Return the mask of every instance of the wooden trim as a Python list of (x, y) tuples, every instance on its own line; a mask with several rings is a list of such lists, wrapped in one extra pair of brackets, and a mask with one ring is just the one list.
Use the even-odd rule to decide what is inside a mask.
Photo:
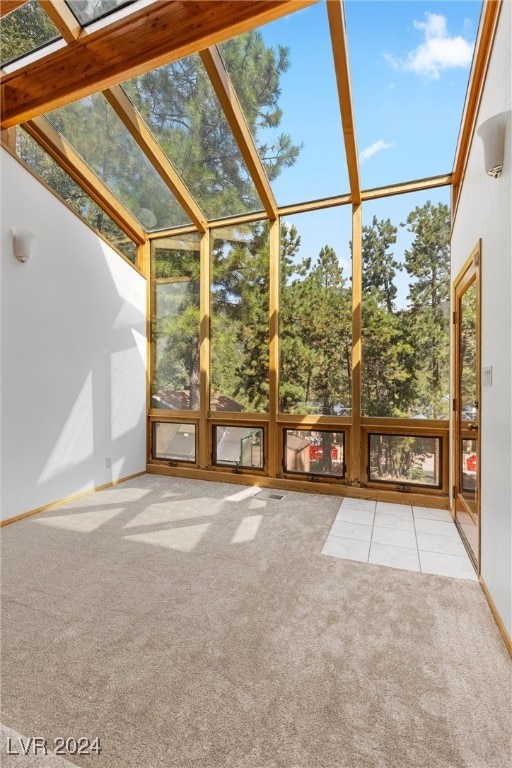
[(2, 0), (0, 7), (0, 18), (4, 17), (11, 13), (21, 6), (27, 3), (29, 0)]
[(352, 101), (345, 19), (342, 3), (338, 0), (328, 0), (327, 7), (338, 92), (348, 170), (350, 188), (353, 204), (358, 205), (361, 200), (359, 166), (355, 130), (355, 121)]
[(58, 30), (62, 37), (67, 43), (71, 43), (78, 39), (82, 32), (82, 28), (74, 15), (69, 8), (64, 0), (46, 0), (40, 3), (43, 9)]
[(142, 227), (132, 215), (100, 179), (79, 156), (62, 136), (54, 129), (46, 118), (37, 118), (24, 124), (24, 128), (87, 193), (134, 242), (141, 244), (145, 242), (147, 238)]
[(361, 419), (362, 397), (361, 381), (362, 377), (362, 349), (361, 326), (362, 288), (362, 204), (353, 205), (352, 214), (352, 375), (351, 407), (352, 411), (352, 427), (350, 453), (350, 462), (347, 467), (347, 480), (352, 483), (361, 483), (364, 476), (365, 467), (362, 463), (361, 444)]
[(352, 423), (351, 417), (340, 417), (325, 415), (316, 415), (310, 414), (306, 415), (288, 414), (279, 414), (277, 420), (278, 424), (291, 428), (294, 426), (299, 429), (303, 426), (321, 426), (332, 427), (333, 429), (350, 427)]
[(220, 219), (210, 220), (209, 223), (209, 228), (212, 229), (242, 225), (248, 223), (256, 222), (269, 219), (268, 218), (266, 211), (257, 211), (257, 212), (233, 216)]
[(170, 0), (152, 4), (86, 35), (59, 50), (23, 67), (6, 76), (1, 85), (3, 127), (9, 127), (105, 89), (155, 68), (186, 56), (310, 5), (317, 0), (208, 0)]
[(277, 423), (279, 408), (279, 314), (280, 274), (280, 218), (270, 224), (269, 241), (270, 251), (269, 274), (269, 427), (267, 437), (268, 441), (267, 460), (268, 472), (271, 477), (275, 477), (280, 471), (280, 456), (278, 444)]
[(264, 423), (265, 424), (269, 422), (269, 414), (240, 412), (216, 411), (208, 411), (208, 419), (211, 424), (216, 423), (230, 425), (235, 425), (240, 422), (247, 425)]
[(134, 107), (120, 86), (114, 86), (102, 92), (103, 94), (136, 142), (198, 230), (203, 234), (207, 228), (207, 221), (204, 214), (171, 162), (167, 157), (158, 143), (140, 114)]
[[(461, 370), (460, 365), (460, 338), (459, 331), (460, 323), (459, 300), (473, 282), (476, 287), (476, 368), (477, 372), (476, 381), (476, 399), (478, 403), (478, 430), (475, 437), (477, 446), (477, 469), (476, 499), (478, 522), (478, 552), (474, 552), (462, 529), (463, 540), (467, 541), (466, 548), (471, 552), (476, 564), (476, 569), (479, 576), (481, 571), (481, 480), (482, 472), (481, 437), (480, 431), (482, 410), (481, 394), (481, 241), (480, 239), (464, 263), (452, 284), (452, 306), (454, 310), (453, 335), (451, 367), (451, 404), (460, 399)], [(460, 441), (462, 434), (459, 409), (451, 408), (452, 455), (451, 459), (453, 498), (453, 506), (455, 517), (459, 508), (464, 509), (473, 517), (463, 498), (460, 483)]]
[(216, 47), (211, 47), (200, 52), (201, 59), (211, 81), (225, 115), (250, 174), (268, 217), (273, 222), (277, 216), (277, 205), (262, 162), (247, 123), (236, 93), (219, 51)]
[(148, 473), (143, 471), (92, 488), (50, 503), (0, 522), (0, 528), (26, 518), (57, 507), (74, 500), (119, 484), (143, 475)]
[(210, 451), (207, 419), (210, 406), (210, 375), (211, 353), (211, 330), (210, 321), (211, 309), (210, 286), (211, 262), (211, 242), (209, 230), (201, 237), (200, 250), (200, 403), (198, 437), (198, 452), (197, 456), (199, 467), (204, 468), (210, 465)]
[(3, 148), (40, 184), (61, 203), (75, 216), (97, 236), (107, 244), (111, 249), (133, 269), (139, 274), (142, 274), (137, 265), (128, 259), (103, 233), (98, 230), (88, 221), (73, 208), (69, 204), (58, 192), (48, 184), (23, 160), (13, 151), (7, 146), (2, 143)]
[(411, 492), (406, 494), (388, 490), (352, 487), (342, 483), (338, 480), (330, 483), (320, 481), (310, 482), (286, 478), (271, 478), (259, 473), (258, 475), (247, 472), (234, 473), (228, 468), (219, 468), (206, 471), (187, 467), (170, 467), (151, 464), (147, 465), (147, 473), (204, 480), (270, 488), (293, 492), (295, 491), (316, 494), (334, 495), (343, 498), (355, 498), (382, 501), (392, 503), (404, 503), (419, 506), (448, 509), (448, 498), (440, 496), (434, 497), (419, 493)]
[(16, 154), (16, 126), (8, 129), (1, 129), (1, 136), (0, 141), (2, 145), (9, 151), (13, 154)]
[(187, 225), (185, 226), (159, 230), (152, 232), (147, 232), (147, 237), (149, 241), (157, 240), (169, 237), (174, 237), (197, 232), (197, 228), (193, 225)]
[(368, 201), (385, 197), (414, 192), (451, 185), (453, 181), (453, 174), (445, 174), (411, 181), (389, 186), (364, 190), (361, 193), (361, 200)]
[(301, 213), (331, 208), (349, 204), (351, 203), (352, 198), (351, 194), (344, 195), (327, 198), (280, 207), (278, 210), (280, 216), (289, 216)]
[(481, 20), (478, 39), (476, 43), (474, 59), (466, 99), (457, 148), (453, 174), (452, 203), (452, 227), (456, 218), (461, 189), (463, 184), (471, 147), (476, 127), (476, 123), (482, 98), (492, 52), (495, 35), (502, 6), (502, 0), (485, 0)]
[(478, 576), (479, 582), (489, 606), (495, 620), (504, 643), (511, 657), (512, 657), (512, 640), (507, 630), (498, 610), (490, 593), (490, 592), (481, 575)]
[(429, 433), (444, 433), (449, 431), (449, 419), (441, 420), (429, 420), (425, 419), (377, 417), (361, 417), (361, 425), (367, 429), (373, 429), (384, 432), (390, 432), (397, 429), (413, 431), (420, 433), (426, 432)]

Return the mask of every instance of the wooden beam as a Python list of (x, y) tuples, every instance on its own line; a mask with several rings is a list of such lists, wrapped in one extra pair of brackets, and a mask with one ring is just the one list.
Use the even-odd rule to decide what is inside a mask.
[(343, 9), (340, 0), (328, 0), (327, 7), (338, 92), (346, 154), (351, 195), (353, 204), (357, 205), (361, 201), (359, 165), (355, 132), (355, 124), (351, 92), (348, 52), (345, 28), (345, 21)]
[(164, 182), (173, 194), (195, 226), (203, 234), (207, 228), (207, 220), (204, 214), (174, 167), (163, 151), (143, 119), (120, 86), (113, 86), (112, 88), (105, 90), (103, 94)]
[(277, 424), (279, 413), (279, 310), (280, 278), (281, 274), (280, 263), (280, 220), (276, 219), (270, 226), (269, 231), (269, 362), (269, 420), (267, 440), (268, 449), (267, 472), (272, 477), (276, 477), (281, 471), (280, 461), (281, 455), (278, 449), (279, 441), (279, 428)]
[(199, 405), (200, 417), (198, 428), (198, 449), (196, 460), (201, 469), (209, 469), (211, 464), (210, 442), (208, 416), (210, 409), (210, 381), (211, 359), (211, 308), (210, 285), (211, 261), (211, 246), (210, 233), (208, 229), (201, 239), (200, 248), (200, 389), (200, 401)]
[(426, 178), (389, 186), (361, 191), (361, 200), (365, 201), (413, 192), (451, 185), (453, 180), (453, 174), (447, 174)]
[(17, 70), (4, 78), (1, 87), (2, 127), (9, 127), (109, 87), (160, 66), (179, 59), (246, 31), (310, 5), (318, 0), (189, 0), (169, 0), (153, 4), (76, 40), (65, 47)]
[(471, 76), (466, 99), (457, 149), (453, 175), (452, 218), (452, 224), (457, 212), (459, 193), (465, 173), (471, 146), (476, 127), (476, 123), (492, 51), (494, 39), (502, 6), (502, 0), (485, 0)]
[(62, 37), (67, 43), (71, 43), (78, 39), (83, 30), (75, 16), (73, 14), (64, 0), (46, 0), (40, 4), (58, 30)]
[(66, 141), (51, 125), (45, 118), (36, 118), (23, 124), (23, 127), (83, 189), (136, 244), (143, 244), (147, 238), (143, 229), (135, 218), (112, 193), (101, 180), (77, 154)]
[(2, 18), (15, 10), (29, 1), (27, 0), (3, 0), (0, 4), (0, 18)]
[(348, 481), (352, 484), (359, 485), (365, 477), (361, 441), (362, 381), (362, 336), (361, 332), (362, 320), (362, 204), (353, 205), (352, 214), (352, 391), (351, 396), (352, 420), (351, 437), (348, 466)]
[(212, 47), (200, 52), (200, 55), (238, 145), (266, 212), (271, 222), (277, 218), (277, 205), (264, 168), (253, 139), (231, 80), (225, 68), (221, 55), (216, 47)]

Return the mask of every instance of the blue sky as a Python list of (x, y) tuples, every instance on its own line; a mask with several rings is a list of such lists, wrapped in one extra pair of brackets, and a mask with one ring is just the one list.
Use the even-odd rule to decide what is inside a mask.
[[(345, 7), (353, 98), (362, 187), (366, 189), (447, 173), (452, 170), (475, 40), (481, 11), (481, 0), (451, 0), (447, 2), (430, 2), (422, 0), (346, 0)], [(296, 165), (284, 171), (272, 185), (279, 205), (283, 205), (346, 193), (349, 189), (326, 10), (323, 2), (260, 28), (265, 42), (273, 47), (279, 44), (289, 47), (291, 67), (281, 80), (283, 118), (279, 130), (290, 134), (295, 142), (305, 144)], [(309, 214), (294, 218), (302, 236), (304, 254), (315, 254), (328, 241), (345, 261), (350, 236), (348, 212), (333, 209), (319, 214)], [(398, 225), (411, 209), (427, 200), (449, 202), (449, 192), (446, 188), (408, 197), (400, 196), (363, 207), (364, 223), (370, 223), (373, 213)], [(399, 253), (411, 242), (402, 229), (395, 252)]]

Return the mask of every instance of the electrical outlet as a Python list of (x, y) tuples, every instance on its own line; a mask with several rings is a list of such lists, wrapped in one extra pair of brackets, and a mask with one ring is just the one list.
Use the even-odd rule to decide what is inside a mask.
[(106, 457), (106, 468), (111, 468), (111, 459), (110, 457)]

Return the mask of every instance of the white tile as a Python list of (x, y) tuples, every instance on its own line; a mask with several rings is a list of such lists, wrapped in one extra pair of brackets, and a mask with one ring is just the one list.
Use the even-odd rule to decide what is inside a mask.
[(367, 563), (368, 559), (370, 544), (366, 542), (329, 536), (326, 541), (322, 550), (322, 554), (340, 558), (358, 561)]
[(369, 563), (393, 567), (401, 569), (417, 571), (421, 570), (420, 569), (417, 549), (409, 549), (404, 547), (394, 546), (376, 543), (372, 543), (370, 548)]
[(463, 556), (467, 556), (465, 548), (461, 540), (453, 537), (420, 532), (417, 532), (418, 549), (421, 550), (443, 554)]
[(374, 526), (373, 530), (372, 543), (386, 544), (394, 546), (399, 546), (412, 549), (416, 549), (416, 537), (414, 532), (379, 527)]
[(468, 557), (464, 557), (430, 552), (420, 551), (420, 563), (422, 572), (427, 573), (477, 581), (476, 573)]
[(349, 508), (354, 510), (375, 511), (376, 502), (371, 500), (359, 499), (345, 498), (342, 503), (342, 508)]
[(415, 527), (417, 532), (434, 534), (442, 536), (446, 536), (458, 539), (460, 538), (454, 523), (450, 522), (431, 520), (419, 518), (415, 518)]
[(379, 527), (391, 528), (391, 529), (411, 531), (414, 532), (414, 522), (411, 515), (411, 518), (393, 514), (384, 513), (377, 511), (375, 518), (375, 525)]
[(368, 542), (371, 540), (372, 528), (370, 525), (364, 525), (340, 520), (336, 520), (332, 526), (329, 536), (334, 536)]
[(341, 521), (357, 523), (365, 525), (373, 525), (374, 515), (374, 511), (360, 510), (354, 510), (349, 508), (341, 507), (336, 516), (336, 521), (342, 520)]
[(410, 505), (392, 503), (382, 502), (377, 502), (377, 512), (388, 514), (393, 514), (406, 517), (412, 517), (412, 509)]
[(419, 518), (433, 520), (451, 522), (452, 520), (451, 514), (446, 510), (441, 509), (413, 506), (413, 513), (415, 518)]

